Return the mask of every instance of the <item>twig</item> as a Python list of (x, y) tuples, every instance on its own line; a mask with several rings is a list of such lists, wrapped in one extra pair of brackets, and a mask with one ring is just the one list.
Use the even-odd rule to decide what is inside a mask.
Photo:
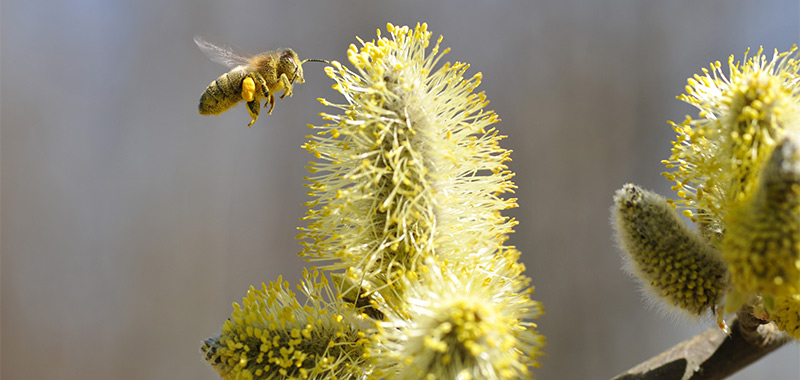
[(611, 380), (714, 380), (723, 379), (752, 363), (781, 346), (790, 340), (786, 335), (777, 330), (775, 326), (757, 318), (752, 315), (752, 308), (742, 308), (732, 323), (732, 333), (729, 337), (718, 328), (711, 328), (696, 336), (687, 340), (615, 377)]

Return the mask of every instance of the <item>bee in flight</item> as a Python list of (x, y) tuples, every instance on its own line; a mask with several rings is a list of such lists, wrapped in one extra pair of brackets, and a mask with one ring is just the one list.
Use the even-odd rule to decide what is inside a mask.
[(278, 51), (264, 52), (251, 57), (246, 57), (233, 52), (230, 48), (217, 46), (205, 40), (201, 37), (195, 35), (194, 40), (202, 52), (213, 61), (233, 68), (209, 84), (199, 100), (199, 113), (205, 115), (216, 115), (226, 111), (241, 101), (245, 101), (252, 120), (247, 126), (252, 126), (258, 118), (262, 99), (266, 101), (265, 108), (269, 105), (268, 115), (272, 112), (275, 102), (275, 93), (284, 90), (280, 97), (292, 96), (293, 82), (304, 83), (302, 64), (308, 61), (331, 63), (324, 60), (318, 60), (308, 59), (300, 62), (297, 54), (291, 49), (285, 49)]

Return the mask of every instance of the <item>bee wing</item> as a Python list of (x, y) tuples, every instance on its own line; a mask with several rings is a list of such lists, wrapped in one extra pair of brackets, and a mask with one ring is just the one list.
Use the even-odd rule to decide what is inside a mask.
[(224, 46), (218, 46), (210, 42), (199, 36), (194, 36), (194, 41), (204, 54), (213, 61), (232, 68), (242, 65), (246, 65), (249, 60), (248, 56), (234, 52), (232, 47)]

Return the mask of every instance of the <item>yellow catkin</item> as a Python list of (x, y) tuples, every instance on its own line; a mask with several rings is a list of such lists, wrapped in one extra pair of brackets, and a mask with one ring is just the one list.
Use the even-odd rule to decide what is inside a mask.
[(482, 76), (465, 77), (468, 64), (456, 62), (436, 66), (448, 49), (440, 50), (439, 41), (430, 45), (431, 33), (423, 23), (413, 28), (392, 26), (389, 34), (372, 41), (359, 41), (361, 46), (351, 45), (347, 55), (353, 70), (335, 61), (326, 73), (337, 82), (335, 87), (347, 100), (346, 104), (323, 103), (339, 111), (323, 114), (330, 123), (312, 127), (317, 131), (303, 147), (320, 160), (314, 163), (309, 187), (314, 198), (299, 237), (304, 247), (300, 255), (310, 260), (324, 260), (328, 270), (345, 270), (349, 278), (371, 283), (377, 289), (408, 272), (414, 272), (428, 257), (465, 258), (480, 252), (492, 252), (503, 248), (506, 237), (518, 222), (500, 212), (516, 206), (516, 199), (501, 196), (516, 189), (506, 164), (511, 153), (498, 144), (504, 137), (492, 126), (499, 120), (495, 113), (484, 108), (489, 104), (484, 94), (476, 91)]
[(785, 297), (800, 293), (800, 134), (788, 134), (772, 153), (761, 170), (757, 186), (753, 190), (745, 199), (733, 206), (726, 219), (726, 231), (723, 239), (722, 250), (724, 259), (729, 263), (732, 283), (740, 293), (759, 293), (767, 297)]
[(537, 358), (544, 343), (544, 338), (536, 332), (536, 325), (529, 321), (541, 315), (541, 306), (525, 292), (529, 280), (519, 274), (523, 268), (515, 263), (519, 252), (507, 251), (494, 258), (489, 258), (470, 269), (447, 266), (441, 267), (429, 261), (429, 270), (416, 280), (405, 279), (405, 296), (416, 301), (387, 313), (386, 318), (378, 323), (379, 329), (372, 351), (380, 367), (393, 372), (392, 379), (411, 380), (431, 378), (442, 379), (470, 378), (492, 380), (529, 378), (529, 368), (538, 366)]
[(720, 232), (725, 229), (724, 219), (731, 205), (746, 197), (756, 187), (757, 171), (786, 132), (800, 130), (800, 83), (797, 79), (799, 68), (797, 48), (793, 47), (789, 52), (775, 52), (770, 60), (760, 51), (739, 63), (732, 55), (728, 61), (728, 75), (724, 73), (719, 61), (690, 80), (685, 93), (677, 98), (699, 108), (698, 119), (687, 115), (681, 124), (671, 123), (677, 134), (670, 158), (663, 163), (672, 170), (663, 174), (674, 183), (679, 197), (675, 202), (678, 207), (700, 211), (691, 217)]
[[(477, 91), (482, 75), (467, 76), (468, 63), (438, 63), (449, 50), (440, 48), (441, 36), (433, 44), (426, 23), (412, 27), (387, 26), (388, 34), (352, 45), (347, 54), (351, 69), (335, 61), (326, 72), (337, 84), (333, 87), (345, 97), (346, 104), (324, 103), (335, 110), (322, 116), (328, 123), (315, 127), (304, 148), (317, 158), (308, 185), (313, 200), (299, 238), (304, 246), (301, 257), (325, 261), (325, 269), (344, 271), (338, 279), (344, 300), (357, 307), (363, 318), (379, 324), (368, 355), (376, 362), (374, 377), (396, 379), (513, 379), (529, 377), (528, 368), (535, 365), (544, 340), (529, 320), (541, 314), (538, 304), (529, 297), (531, 289), (513, 250), (504, 244), (517, 222), (501, 212), (517, 206), (516, 199), (504, 197), (515, 190), (507, 164), (511, 152), (499, 146), (503, 137), (494, 126), (499, 120), (482, 92)], [(468, 277), (454, 269), (471, 271)]]
[(796, 339), (800, 339), (800, 294), (788, 297), (778, 297), (775, 299), (774, 308), (770, 314), (770, 319), (775, 322), (778, 328)]
[(334, 300), (326, 279), (317, 272), (311, 273), (304, 271), (304, 280), (298, 288), (307, 299), (301, 305), (288, 288), (288, 283), (279, 280), (263, 285), (258, 289), (251, 287), (241, 305), (234, 303), (234, 310), (220, 334), (205, 340), (201, 348), (209, 364), (226, 380), (250, 379), (255, 380), (278, 379), (359, 379), (369, 368), (363, 357), (366, 350), (361, 327), (350, 319), (341, 318), (349, 312), (344, 305)]

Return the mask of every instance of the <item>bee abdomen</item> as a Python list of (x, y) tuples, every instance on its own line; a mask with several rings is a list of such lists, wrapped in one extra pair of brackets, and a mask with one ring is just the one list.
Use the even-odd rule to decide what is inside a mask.
[(204, 115), (211, 114), (219, 114), (227, 110), (242, 100), (241, 95), (241, 90), (242, 82), (247, 73), (241, 70), (233, 70), (222, 75), (214, 81), (210, 83), (201, 97), (199, 104), (199, 113)]

